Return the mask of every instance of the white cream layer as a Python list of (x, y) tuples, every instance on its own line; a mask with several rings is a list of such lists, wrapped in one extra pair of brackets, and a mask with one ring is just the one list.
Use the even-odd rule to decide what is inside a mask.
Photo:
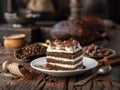
[(64, 47), (64, 48), (59, 46), (59, 45), (55, 47), (53, 47), (49, 45), (47, 49), (47, 52), (57, 52), (70, 53), (74, 53), (82, 49), (82, 48), (79, 43), (78, 44), (70, 47)]
[(58, 66), (66, 68), (75, 68), (83, 62), (83, 61), (80, 62), (74, 65), (63, 64), (55, 63), (49, 63), (47, 64)]
[(48, 56), (46, 58), (54, 59), (55, 60), (66, 61), (70, 61), (74, 62), (78, 60), (84, 56), (82, 55), (74, 59), (62, 58), (60, 57)]

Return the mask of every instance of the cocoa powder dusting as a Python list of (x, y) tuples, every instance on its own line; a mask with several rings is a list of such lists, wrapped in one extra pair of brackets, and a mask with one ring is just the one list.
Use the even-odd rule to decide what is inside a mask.
[(38, 73), (34, 70), (32, 68), (28, 68), (28, 69), (24, 67), (21, 67), (20, 69), (21, 73), (25, 76), (24, 77), (20, 77), (19, 80), (29, 81), (33, 80), (31, 81), (38, 80), (39, 77), (40, 79), (40, 73)]
[(24, 67), (21, 67), (20, 70), (22, 74), (23, 74), (25, 78), (30, 79), (32, 75), (31, 74), (29, 70)]

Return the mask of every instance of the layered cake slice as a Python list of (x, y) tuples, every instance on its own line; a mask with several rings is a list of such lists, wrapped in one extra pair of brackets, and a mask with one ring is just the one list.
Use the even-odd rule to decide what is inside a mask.
[(47, 49), (47, 54), (46, 52), (47, 56), (47, 63), (46, 65), (48, 69), (57, 70), (74, 70), (79, 68), (83, 68), (83, 61), (82, 48), (79, 43), (79, 42), (73, 39), (71, 39), (64, 41), (58, 40), (52, 41), (49, 45)]

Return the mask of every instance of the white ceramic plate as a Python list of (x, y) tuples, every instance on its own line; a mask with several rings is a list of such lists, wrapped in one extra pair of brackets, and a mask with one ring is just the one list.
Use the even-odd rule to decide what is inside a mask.
[(34, 60), (30, 63), (31, 67), (42, 72), (43, 73), (53, 76), (72, 76), (80, 74), (88, 70), (95, 68), (98, 64), (98, 62), (94, 59), (86, 57), (83, 57), (83, 63), (85, 67), (84, 69), (69, 70), (65, 71), (61, 70), (49, 70), (41, 67), (41, 66), (45, 66), (46, 64), (46, 57), (40, 57), (42, 58), (38, 58)]

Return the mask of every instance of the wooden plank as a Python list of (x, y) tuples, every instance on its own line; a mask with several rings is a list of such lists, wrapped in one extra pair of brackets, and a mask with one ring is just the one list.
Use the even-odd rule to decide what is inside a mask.
[(104, 89), (102, 90), (112, 90), (112, 88), (110, 82), (106, 81), (103, 81)]
[(93, 84), (92, 80), (91, 82), (90, 80), (89, 82), (82, 86), (82, 90), (90, 90), (92, 88)]
[(120, 83), (118, 83), (114, 81), (112, 83), (111, 81), (112, 89), (113, 90), (120, 90)]
[(78, 78), (76, 77), (71, 77), (70, 79), (69, 77), (68, 86), (68, 90), (72, 90), (76, 87), (74, 87), (74, 83), (78, 81)]
[(46, 83), (43, 89), (45, 90), (49, 90), (47, 89), (52, 90), (67, 90), (67, 80), (68, 82), (67, 78), (62, 77), (64, 78), (60, 77), (58, 78), (56, 77), (48, 76), (46, 77), (47, 79)]
[(103, 88), (103, 84), (102, 81), (97, 81), (98, 90), (103, 90), (104, 86)]

